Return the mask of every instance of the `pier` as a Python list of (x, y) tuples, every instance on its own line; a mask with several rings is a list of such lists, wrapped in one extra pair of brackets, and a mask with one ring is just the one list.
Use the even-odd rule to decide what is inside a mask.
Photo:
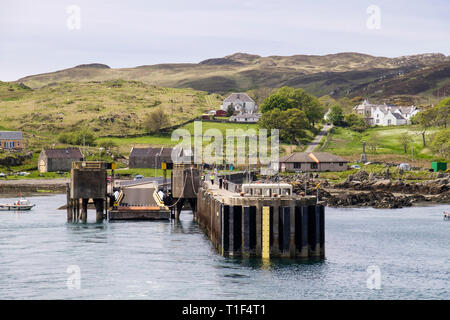
[(316, 197), (312, 196), (302, 197), (292, 195), (292, 187), (287, 184), (252, 184), (242, 185), (243, 192), (239, 193), (219, 188), (218, 185), (207, 182), (198, 190), (196, 220), (209, 237), (218, 252), (225, 256), (256, 257), (320, 258), (325, 256), (325, 213), (324, 206), (316, 203)]
[(325, 209), (315, 196), (301, 196), (293, 194), (292, 185), (285, 183), (261, 183), (257, 182), (238, 184), (226, 180), (221, 184), (216, 178), (214, 183), (200, 180), (201, 168), (193, 165), (176, 164), (172, 170), (171, 183), (171, 191), (164, 194), (156, 181), (133, 182), (114, 188), (112, 182), (108, 191), (107, 170), (108, 164), (104, 162), (73, 162), (71, 181), (67, 188), (67, 221), (72, 222), (86, 222), (88, 201), (92, 198), (96, 209), (96, 221), (101, 222), (105, 218), (112, 220), (162, 220), (178, 219), (185, 204), (189, 204), (195, 220), (208, 236), (219, 253), (225, 256), (242, 257), (257, 257), (268, 258), (272, 257), (293, 258), (325, 258)]

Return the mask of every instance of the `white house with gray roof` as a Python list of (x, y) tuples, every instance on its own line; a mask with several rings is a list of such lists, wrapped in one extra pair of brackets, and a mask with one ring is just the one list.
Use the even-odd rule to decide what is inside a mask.
[(353, 110), (355, 113), (363, 117), (369, 125), (378, 125), (382, 126), (395, 125), (401, 125), (410, 124), (411, 117), (421, 111), (414, 105), (410, 106), (398, 106), (384, 103), (379, 105), (375, 104), (371, 104), (368, 100), (364, 100), (361, 104), (354, 107)]
[(245, 93), (232, 93), (224, 100), (221, 106), (221, 110), (227, 111), (229, 106), (233, 107), (235, 111), (236, 111), (240, 114), (252, 114), (257, 112), (258, 107), (253, 99), (252, 99)]

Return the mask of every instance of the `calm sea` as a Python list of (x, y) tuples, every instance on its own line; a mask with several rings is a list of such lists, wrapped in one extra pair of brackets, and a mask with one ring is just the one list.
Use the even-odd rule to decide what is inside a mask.
[[(450, 209), (448, 205), (387, 210), (364, 208), (342, 209), (326, 208), (326, 259), (321, 261), (307, 261), (273, 260), (265, 265), (255, 258), (246, 260), (225, 258), (218, 255), (189, 212), (183, 212), (179, 222), (107, 222), (95, 224), (95, 212), (89, 211), (87, 224), (66, 224), (66, 211), (55, 209), (65, 203), (65, 195), (55, 195), (28, 198), (37, 205), (31, 212), (0, 212), (0, 299), (450, 299), (450, 221), (443, 221), (442, 212)], [(378, 273), (370, 275), (366, 270), (370, 267)], [(0, 199), (0, 202), (9, 202), (15, 199)], [(367, 288), (372, 287), (377, 283), (380, 289)]]

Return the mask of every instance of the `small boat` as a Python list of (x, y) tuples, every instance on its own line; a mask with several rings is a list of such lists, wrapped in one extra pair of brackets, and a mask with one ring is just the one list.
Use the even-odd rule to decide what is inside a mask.
[(450, 220), (450, 212), (448, 212), (444, 211), (444, 220)]
[(0, 211), (27, 211), (32, 209), (35, 205), (36, 204), (31, 204), (28, 200), (24, 199), (20, 199), (12, 204), (0, 204)]

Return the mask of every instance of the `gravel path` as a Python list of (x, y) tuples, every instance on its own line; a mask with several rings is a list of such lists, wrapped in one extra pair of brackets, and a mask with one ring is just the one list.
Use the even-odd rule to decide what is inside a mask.
[(315, 149), (322, 139), (332, 127), (332, 125), (325, 125), (323, 128), (310, 144), (308, 146), (305, 151), (306, 152), (310, 153), (311, 152)]

